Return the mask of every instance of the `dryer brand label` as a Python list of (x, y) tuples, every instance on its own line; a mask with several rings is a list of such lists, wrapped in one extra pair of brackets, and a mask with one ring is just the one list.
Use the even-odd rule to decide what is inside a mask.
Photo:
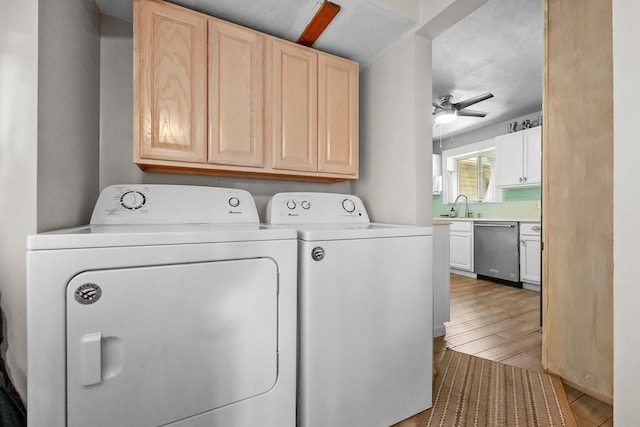
[(77, 302), (85, 305), (94, 303), (99, 300), (102, 294), (102, 290), (97, 284), (91, 283), (86, 283), (79, 286), (76, 290), (74, 295)]
[(317, 246), (319, 247), (314, 247), (311, 252), (312, 259), (316, 261), (321, 261), (325, 256), (325, 250), (321, 247)]

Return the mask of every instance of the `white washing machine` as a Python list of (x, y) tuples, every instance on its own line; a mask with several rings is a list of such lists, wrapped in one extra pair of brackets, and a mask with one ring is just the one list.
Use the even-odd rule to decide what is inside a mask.
[(299, 320), (298, 427), (376, 426), (387, 427), (432, 406), (432, 352), (433, 340), (432, 317), (432, 228), (403, 226), (371, 223), (361, 199), (350, 195), (319, 193), (278, 193), (270, 201), (267, 208), (267, 223), (286, 224), (297, 229), (299, 242), (298, 298)]
[(295, 230), (260, 225), (253, 197), (243, 190), (202, 187), (153, 185), (108, 186), (100, 195), (89, 226), (29, 236), (27, 257), (28, 351), (28, 422), (30, 427), (75, 426), (218, 426), (225, 427), (270, 426), (295, 426), (296, 360), (296, 293), (297, 243)]

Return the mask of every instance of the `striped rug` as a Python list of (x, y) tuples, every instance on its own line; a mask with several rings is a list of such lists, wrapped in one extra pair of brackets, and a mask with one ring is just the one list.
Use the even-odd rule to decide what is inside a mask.
[(539, 426), (549, 427), (556, 426), (577, 427), (576, 423), (570, 408), (560, 379), (549, 374), (531, 372), (523, 369), (479, 358), (447, 349), (445, 354), (438, 366), (438, 372), (433, 390), (433, 407), (422, 414), (420, 426), (489, 426), (493, 427), (504, 426), (514, 427), (523, 426)]

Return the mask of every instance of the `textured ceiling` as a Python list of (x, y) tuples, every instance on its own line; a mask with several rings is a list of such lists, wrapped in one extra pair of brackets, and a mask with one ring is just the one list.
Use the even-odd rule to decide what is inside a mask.
[[(434, 39), (432, 44), (433, 72), (433, 99), (450, 94), (456, 102), (490, 91), (496, 96), (469, 108), (489, 112), (485, 118), (460, 117), (453, 123), (434, 128), (434, 134), (443, 137), (458, 134), (542, 110), (542, 53), (543, 23), (542, 0), (489, 0), (469, 15)], [(365, 0), (332, 0), (341, 5), (341, 11), (315, 44), (314, 48), (354, 60), (360, 63), (361, 70), (371, 64), (401, 39), (417, 29), (417, 23)], [(295, 41), (315, 14), (323, 0), (170, 0), (175, 3), (291, 41)], [(132, 22), (132, 0), (95, 0), (101, 13)]]
[[(341, 6), (341, 11), (313, 46), (316, 49), (357, 61), (362, 69), (374, 62), (389, 48), (416, 28), (417, 23), (364, 0), (333, 0)], [(291, 41), (296, 41), (320, 6), (322, 0), (171, 0), (170, 2), (196, 10), (272, 35)], [(132, 0), (95, 0), (101, 14), (132, 22)]]
[(474, 105), (468, 108), (488, 112), (485, 118), (459, 117), (452, 124), (440, 125), (442, 129), (434, 128), (434, 136), (442, 132), (443, 137), (468, 131), (542, 110), (542, 66), (543, 19), (542, 0), (490, 0), (433, 40), (433, 92), (434, 102), (439, 97), (451, 94), (455, 103), (488, 92), (494, 93), (493, 98)]

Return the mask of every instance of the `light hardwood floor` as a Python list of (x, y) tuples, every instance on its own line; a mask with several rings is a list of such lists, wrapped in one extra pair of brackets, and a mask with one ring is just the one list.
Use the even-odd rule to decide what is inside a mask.
[[(434, 359), (441, 357), (447, 348), (495, 361), (538, 372), (542, 371), (541, 356), (542, 337), (540, 323), (540, 293), (516, 288), (483, 280), (478, 280), (458, 275), (451, 274), (451, 320), (446, 325), (446, 336), (434, 339)], [(613, 426), (613, 411), (612, 407), (565, 385), (565, 389), (573, 412), (579, 427)], [(417, 415), (395, 425), (394, 427), (421, 427)]]

